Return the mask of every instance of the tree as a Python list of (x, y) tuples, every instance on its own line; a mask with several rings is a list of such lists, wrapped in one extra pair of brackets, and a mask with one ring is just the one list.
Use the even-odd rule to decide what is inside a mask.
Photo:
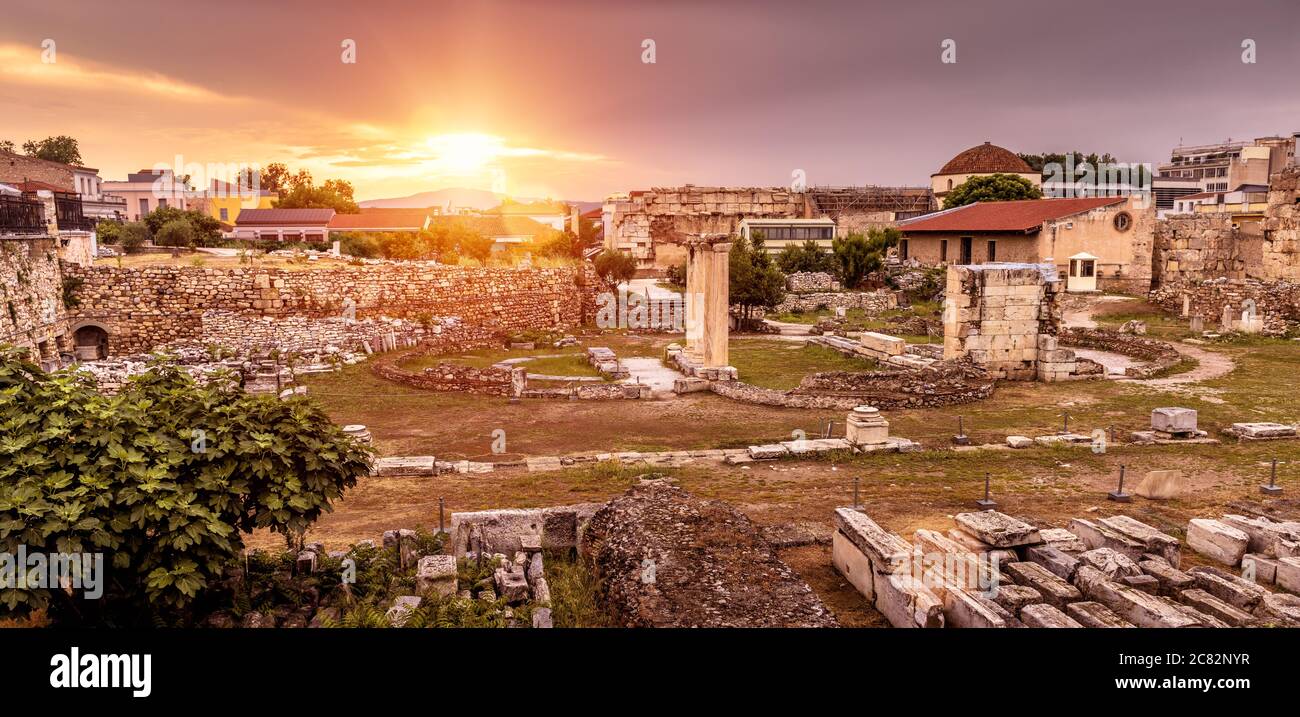
[(154, 241), (156, 245), (161, 246), (192, 248), (196, 246), (196, 235), (190, 223), (184, 219), (177, 218), (164, 224), (154, 235)]
[(856, 231), (833, 240), (833, 251), (843, 286), (847, 289), (855, 289), (866, 275), (879, 269), (883, 262), (883, 258), (888, 249), (896, 245), (901, 235), (899, 229), (891, 228), (871, 228), (866, 236)]
[(16, 153), (16, 148), (14, 142), (10, 140), (0, 140), (0, 151), (11, 153)]
[(537, 241), (539, 253), (544, 256), (560, 258), (567, 258), (580, 259), (587, 246), (581, 238), (570, 230), (566, 230), (562, 232), (554, 232)]
[[(150, 234), (156, 238), (160, 237), (164, 226), (175, 221), (182, 221), (190, 226), (194, 246), (209, 246), (221, 240), (221, 226), (219, 221), (207, 213), (197, 210), (183, 210), (169, 206), (157, 208), (143, 217), (142, 221), (149, 227)], [(176, 244), (163, 244), (159, 245), (180, 246)]]
[(996, 173), (989, 175), (972, 177), (948, 192), (945, 197), (944, 208), (948, 209), (982, 201), (1003, 201), (1037, 199), (1042, 198), (1041, 190), (1023, 177), (1011, 174)]
[(23, 150), (27, 155), (41, 159), (77, 166), (82, 166), (82, 161), (77, 140), (72, 137), (63, 135), (49, 137), (38, 141), (28, 141), (23, 144)]
[(96, 624), (185, 624), (193, 600), (205, 589), (214, 587), (244, 551), (243, 536), (260, 528), (296, 539), (369, 470), (369, 450), (346, 435), (315, 402), (304, 397), (286, 400), (243, 393), (233, 373), (218, 374), (201, 386), (181, 368), (163, 360), (155, 363), (149, 372), (132, 377), (117, 395), (102, 395), (85, 376), (73, 371), (46, 373), (27, 359), (25, 349), (0, 349), (0, 462), (0, 552), (14, 553), (21, 544), (31, 553), (98, 553), (106, 555), (103, 599), (87, 601), (56, 588), (30, 587), (0, 591), (0, 606), (19, 615), (45, 607), (57, 622)]
[(611, 284), (616, 286), (634, 278), (637, 266), (634, 258), (628, 254), (612, 249), (606, 249), (593, 258), (593, 266), (598, 275)]
[(730, 305), (740, 305), (743, 319), (750, 319), (753, 308), (760, 307), (771, 309), (784, 299), (785, 277), (766, 252), (761, 235), (749, 242), (742, 237), (734, 239), (729, 256), (729, 301)]
[(125, 253), (133, 253), (150, 241), (152, 235), (146, 223), (137, 221), (123, 224), (117, 235)]
[(836, 261), (833, 254), (825, 251), (813, 240), (808, 240), (803, 245), (787, 244), (776, 258), (777, 265), (784, 273), (789, 274), (800, 272), (820, 272), (833, 273), (836, 269)]
[(494, 243), (492, 238), (478, 234), (461, 236), (458, 240), (458, 249), (460, 254), (468, 256), (476, 260), (482, 265), (486, 265), (487, 261), (491, 254)]

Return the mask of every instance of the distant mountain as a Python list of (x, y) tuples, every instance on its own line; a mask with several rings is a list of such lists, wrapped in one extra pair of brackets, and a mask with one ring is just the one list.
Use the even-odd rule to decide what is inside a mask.
[[(372, 199), (358, 202), (359, 207), (374, 208), (424, 208), (432, 206), (444, 206), (450, 203), (452, 207), (485, 210), (497, 207), (506, 196), (486, 190), (462, 188), (449, 188), (433, 191), (416, 193), (405, 197)], [(576, 206), (583, 212), (602, 206), (602, 202), (580, 201), (567, 201)], [(541, 201), (537, 198), (511, 197), (516, 201), (522, 203)]]

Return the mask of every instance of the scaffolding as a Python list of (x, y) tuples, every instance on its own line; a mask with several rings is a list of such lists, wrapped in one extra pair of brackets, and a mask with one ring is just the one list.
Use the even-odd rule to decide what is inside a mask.
[(933, 212), (937, 205), (930, 187), (890, 187), (867, 185), (858, 186), (832, 187), (828, 186), (810, 187), (807, 192), (814, 205), (817, 215), (838, 219), (842, 213), (892, 212), (896, 220)]

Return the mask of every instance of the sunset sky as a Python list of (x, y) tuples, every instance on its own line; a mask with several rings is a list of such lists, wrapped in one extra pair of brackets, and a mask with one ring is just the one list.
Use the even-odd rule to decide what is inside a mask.
[[(1270, 0), (1158, 3), (1123, 1), (705, 2), (299, 2), (229, 1), (219, 3), (65, 2), (6, 0), (0, 32), (0, 138), (17, 142), (64, 133), (79, 138), (84, 161), (110, 179), (177, 159), (198, 164), (285, 163), (354, 182), (359, 199), (399, 196), (446, 187), (503, 188), (512, 195), (597, 200), (610, 192), (672, 184), (783, 185), (801, 168), (811, 184), (922, 184), (950, 156), (985, 139), (1020, 152), (1081, 150), (1112, 153), (1124, 161), (1163, 161), (1173, 145), (1300, 131), (1300, 1)], [(941, 42), (956, 40), (957, 63), (941, 64)], [(1256, 42), (1257, 63), (1243, 64), (1241, 43), (1248, 38)], [(356, 65), (340, 61), (345, 39), (356, 41)], [(42, 63), (42, 40), (54, 40), (56, 63)], [(641, 62), (645, 39), (655, 40), (655, 64)]]

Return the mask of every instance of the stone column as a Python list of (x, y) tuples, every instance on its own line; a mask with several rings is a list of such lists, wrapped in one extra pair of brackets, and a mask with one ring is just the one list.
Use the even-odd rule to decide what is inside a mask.
[(702, 261), (704, 253), (699, 245), (689, 244), (687, 250), (685, 300), (685, 351), (688, 356), (698, 359), (702, 351), (701, 341), (703, 308), (701, 298), (701, 290), (704, 265)]
[(703, 292), (703, 365), (708, 368), (721, 368), (729, 365), (729, 252), (731, 245), (728, 241), (699, 247), (706, 258)]

